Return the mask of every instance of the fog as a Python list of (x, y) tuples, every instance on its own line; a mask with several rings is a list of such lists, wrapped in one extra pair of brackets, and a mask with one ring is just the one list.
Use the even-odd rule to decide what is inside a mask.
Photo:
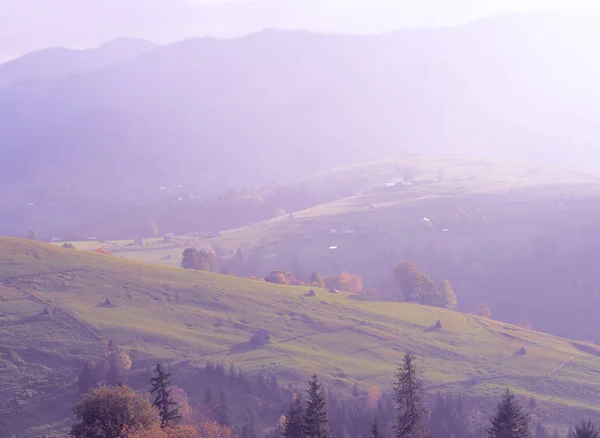
[(376, 33), (408, 27), (425, 27), (451, 25), (486, 16), (537, 10), (584, 8), (595, 9), (593, 0), (570, 2), (563, 0), (453, 0), (236, 0), (35, 0), (0, 0), (0, 62), (9, 60), (33, 50), (56, 46), (75, 48), (95, 47), (110, 40), (122, 37), (138, 37), (158, 43), (167, 43), (191, 37), (211, 35), (216, 36), (233, 36), (268, 28), (295, 28), (338, 33)]
[(236, 1), (148, 0), (0, 0), (0, 85), (0, 438), (155, 438), (180, 437), (247, 438), (389, 438), (396, 436), (441, 438), (593, 438), (599, 435), (600, 281), (600, 8), (596, 1), (536, 0), (273, 0)]

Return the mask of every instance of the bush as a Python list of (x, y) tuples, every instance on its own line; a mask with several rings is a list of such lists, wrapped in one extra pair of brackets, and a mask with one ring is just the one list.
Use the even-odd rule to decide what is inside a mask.
[(73, 408), (75, 423), (71, 429), (71, 435), (77, 438), (98, 437), (122, 437), (125, 430), (138, 428), (145, 429), (153, 428), (159, 424), (159, 419), (157, 411), (150, 403), (147, 397), (139, 395), (132, 389), (126, 386), (118, 386), (116, 387), (103, 387), (89, 391), (81, 399)]

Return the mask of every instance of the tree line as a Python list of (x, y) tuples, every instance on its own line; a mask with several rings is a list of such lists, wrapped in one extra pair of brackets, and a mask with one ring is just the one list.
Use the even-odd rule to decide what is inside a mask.
[[(342, 400), (334, 391), (327, 392), (317, 374), (311, 377), (304, 396), (301, 391), (292, 391), (292, 401), (286, 414), (281, 417), (276, 426), (259, 433), (256, 429), (254, 413), (249, 407), (240, 424), (233, 424), (227, 397), (223, 388), (217, 395), (211, 385), (205, 391), (201, 409), (193, 411), (179, 388), (172, 386), (172, 375), (158, 362), (149, 381), (149, 394), (139, 394), (119, 381), (115, 386), (101, 386), (88, 389), (73, 409), (75, 421), (69, 434), (76, 438), (236, 438), (256, 438), (261, 435), (267, 438), (346, 438), (350, 437), (379, 438), (550, 438), (550, 434), (539, 424), (533, 429), (528, 413), (509, 389), (504, 392), (487, 427), (470, 430), (462, 399), (438, 396), (430, 414), (426, 406), (422, 373), (413, 354), (407, 354), (394, 377), (393, 392), (386, 397), (374, 386), (366, 397), (366, 403), (357, 403), (361, 393), (355, 386), (351, 400)], [(223, 365), (208, 362), (205, 370), (214, 376), (215, 381), (225, 379), (238, 386), (245, 384), (246, 390), (261, 398), (281, 401), (281, 388), (276, 378), (256, 377), (257, 386), (253, 386), (247, 376), (231, 366), (227, 374)], [(567, 438), (600, 438), (600, 432), (590, 420), (585, 420), (569, 431)], [(557, 430), (551, 438), (560, 438)]]

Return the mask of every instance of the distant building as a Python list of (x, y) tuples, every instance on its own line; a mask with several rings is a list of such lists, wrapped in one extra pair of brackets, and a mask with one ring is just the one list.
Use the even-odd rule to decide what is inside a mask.
[(172, 242), (174, 240), (175, 236), (175, 234), (173, 233), (168, 233), (163, 236), (163, 240), (166, 242)]

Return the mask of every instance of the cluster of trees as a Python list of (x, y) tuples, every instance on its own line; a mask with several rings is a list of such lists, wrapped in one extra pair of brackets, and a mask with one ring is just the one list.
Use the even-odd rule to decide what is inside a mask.
[(214, 252), (210, 250), (191, 248), (186, 248), (182, 254), (181, 266), (185, 269), (190, 269), (213, 272), (217, 270), (217, 260)]
[(201, 418), (193, 424), (183, 425), (184, 416), (181, 411), (187, 409), (187, 400), (178, 401), (171, 386), (171, 373), (167, 372), (160, 362), (158, 363), (151, 378), (149, 395), (139, 394), (129, 387), (122, 384), (115, 386), (104, 386), (88, 391), (73, 408), (75, 421), (69, 434), (76, 438), (222, 438), (234, 438), (233, 430), (229, 427), (218, 424), (207, 417)]
[[(264, 431), (267, 438), (346, 438), (355, 437), (386, 438), (560, 438), (557, 430), (551, 436), (540, 423), (533, 428), (528, 414), (512, 392), (507, 390), (503, 395), (487, 427), (473, 428), (462, 397), (443, 397), (438, 394), (430, 414), (427, 410), (422, 375), (414, 355), (406, 354), (394, 380), (393, 393), (384, 395), (376, 386), (364, 394), (355, 386), (352, 397), (343, 399), (331, 389), (327, 392), (317, 376), (313, 374), (304, 397), (300, 391), (281, 388), (276, 376), (265, 376), (261, 371), (253, 378), (231, 366), (227, 370), (224, 365), (207, 363), (203, 371), (210, 382), (222, 385), (218, 392), (210, 385), (206, 388), (201, 402), (191, 409), (185, 391), (172, 385), (171, 375), (159, 362), (154, 369), (150, 382), (150, 394), (140, 394), (121, 383), (93, 388), (86, 392), (73, 409), (75, 421), (70, 434), (75, 437), (124, 438), (257, 438), (260, 434), (256, 427), (255, 412), (248, 404), (243, 415), (233, 415), (224, 384), (240, 390), (250, 396), (264, 401), (264, 412), (259, 416), (264, 422), (285, 410), (286, 400), (291, 400), (287, 413), (278, 420), (274, 426)], [(600, 438), (600, 432), (588, 419), (570, 430), (566, 438)], [(235, 398), (242, 397), (239, 391)]]
[(85, 364), (78, 379), (78, 384), (80, 393), (84, 394), (101, 383), (109, 385), (116, 385), (120, 383), (125, 383), (127, 377), (127, 373), (130, 369), (132, 365), (131, 359), (126, 350), (110, 340), (106, 345), (103, 356), (100, 360), (90, 362)]
[(398, 293), (395, 299), (412, 302), (417, 302), (425, 305), (442, 308), (455, 309), (458, 303), (456, 295), (450, 282), (446, 278), (436, 282), (427, 275), (423, 273), (411, 262), (403, 262), (394, 269), (394, 278), (398, 289)]

